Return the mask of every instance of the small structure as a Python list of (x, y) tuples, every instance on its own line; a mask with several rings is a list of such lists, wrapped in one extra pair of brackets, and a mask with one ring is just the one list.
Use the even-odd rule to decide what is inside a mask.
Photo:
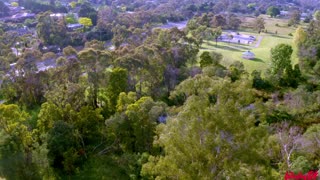
[(250, 44), (254, 41), (256, 41), (256, 37), (251, 35), (241, 34), (234, 32), (228, 32), (230, 33), (225, 33), (221, 35), (218, 39), (219, 41), (224, 42), (232, 43), (245, 44)]
[(242, 53), (242, 58), (250, 60), (255, 59), (255, 54), (250, 51), (245, 51), (247, 52)]
[(50, 17), (54, 18), (61, 19), (67, 15), (64, 13), (52, 13), (54, 14), (50, 14)]
[(280, 11), (280, 16), (284, 17), (288, 17), (289, 16), (289, 12), (287, 11)]
[(76, 31), (74, 30), (82, 29), (84, 26), (82, 24), (76, 23), (78, 24), (68, 24), (67, 27), (69, 31)]

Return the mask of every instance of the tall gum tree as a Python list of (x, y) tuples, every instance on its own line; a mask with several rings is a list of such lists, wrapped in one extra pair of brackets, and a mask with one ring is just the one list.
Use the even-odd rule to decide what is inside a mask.
[(159, 125), (157, 129), (157, 136), (155, 140), (155, 144), (163, 148), (163, 155), (157, 156), (150, 156), (148, 163), (144, 164), (142, 170), (142, 174), (151, 178), (162, 179), (199, 179), (242, 178), (246, 179), (271, 176), (266, 165), (267, 161), (263, 157), (263, 149), (266, 132), (263, 126), (255, 126), (255, 121), (254, 108), (247, 108), (254, 100), (250, 88), (250, 84), (245, 81), (236, 81), (236, 83), (220, 79), (216, 80), (205, 76), (198, 75), (181, 83), (173, 94), (173, 96), (183, 93), (187, 98), (184, 104), (179, 110), (177, 115), (169, 117), (166, 124)]

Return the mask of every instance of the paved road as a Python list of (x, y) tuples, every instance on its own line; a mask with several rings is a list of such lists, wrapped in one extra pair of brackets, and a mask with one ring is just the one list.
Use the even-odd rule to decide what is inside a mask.
[(258, 40), (254, 47), (257, 48), (259, 47), (261, 42), (263, 38), (263, 36), (259, 36), (258, 39)]

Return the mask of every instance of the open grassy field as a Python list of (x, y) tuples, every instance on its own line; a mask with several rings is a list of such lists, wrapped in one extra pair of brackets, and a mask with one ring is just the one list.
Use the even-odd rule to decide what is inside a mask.
[[(259, 34), (247, 28), (243, 28), (238, 31), (241, 34), (251, 35), (255, 36), (257, 40), (253, 43), (249, 45), (247, 44), (239, 44), (223, 42), (218, 42), (218, 46), (214, 41), (205, 41), (203, 44), (199, 54), (200, 54), (204, 51), (213, 51), (221, 53), (224, 57), (221, 63), (226, 66), (228, 66), (234, 62), (238, 61), (242, 62), (245, 66), (246, 70), (250, 73), (254, 70), (258, 70), (264, 72), (270, 67), (270, 50), (278, 44), (284, 43), (287, 44), (292, 44), (293, 37), (288, 35), (290, 33), (294, 34), (295, 28), (293, 27), (287, 27), (287, 19), (273, 19), (266, 16), (262, 16), (265, 20), (266, 24), (265, 26), (268, 31), (267, 33), (261, 33)], [(247, 60), (242, 58), (242, 53), (248, 50), (256, 54), (256, 59), (252, 60)], [(248, 17), (244, 17), (242, 21), (249, 24), (254, 18)], [(297, 62), (296, 58), (293, 55), (292, 60), (292, 64), (296, 64)], [(259, 44), (259, 39), (262, 39), (260, 43)], [(277, 34), (275, 33), (277, 30)]]

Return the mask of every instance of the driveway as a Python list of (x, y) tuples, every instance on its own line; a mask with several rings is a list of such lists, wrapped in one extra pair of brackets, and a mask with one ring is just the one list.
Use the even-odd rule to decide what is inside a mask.
[(258, 39), (258, 40), (254, 47), (257, 48), (259, 47), (261, 42), (263, 38), (263, 36), (259, 36)]

